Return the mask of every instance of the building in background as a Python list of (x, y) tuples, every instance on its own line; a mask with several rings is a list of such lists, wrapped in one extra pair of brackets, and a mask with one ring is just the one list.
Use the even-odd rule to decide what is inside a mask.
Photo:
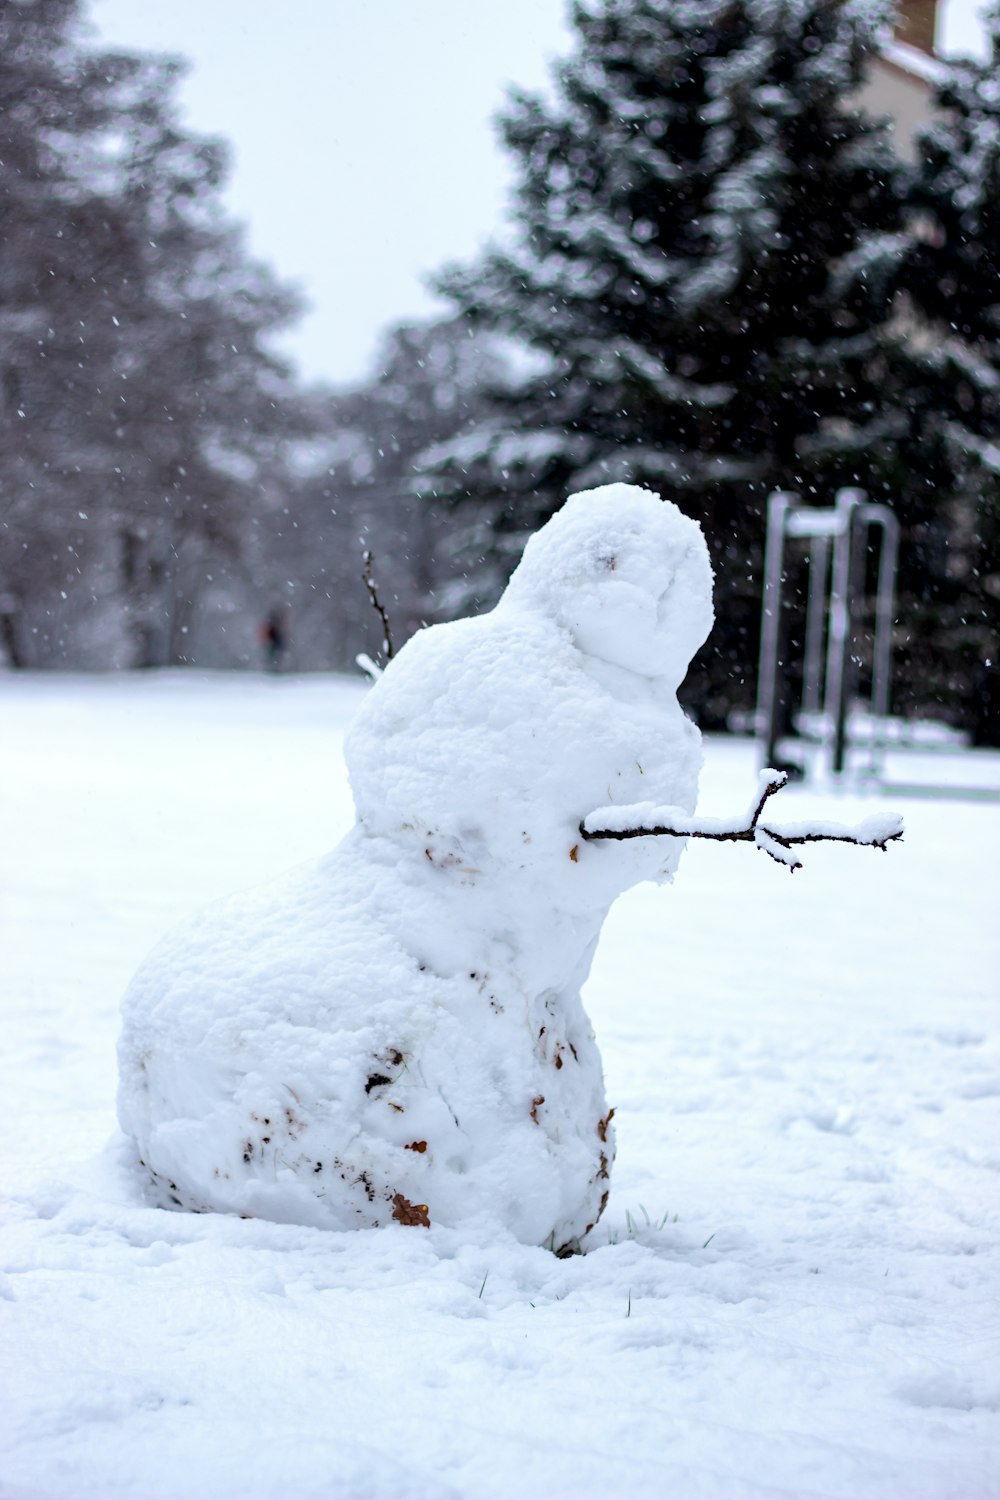
[(934, 87), (943, 78), (943, 67), (937, 60), (938, 0), (900, 0), (893, 38), (873, 64), (869, 81), (859, 95), (859, 102), (872, 115), (888, 115), (893, 122), (897, 149), (902, 156), (912, 157), (914, 136), (931, 116)]

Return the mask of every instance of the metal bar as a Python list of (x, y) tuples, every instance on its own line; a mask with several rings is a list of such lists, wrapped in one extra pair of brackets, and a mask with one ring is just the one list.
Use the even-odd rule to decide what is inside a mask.
[(763, 746), (762, 767), (774, 765), (777, 737), (776, 715), (779, 631), (782, 590), (786, 514), (797, 498), (793, 492), (776, 491), (768, 497), (763, 597), (755, 724), (759, 743)]
[(802, 709), (806, 714), (819, 715), (822, 703), (823, 667), (823, 653), (830, 554), (830, 535), (814, 532), (809, 554), (809, 581), (808, 586)]
[(850, 530), (850, 568), (847, 593), (848, 630), (844, 658), (842, 729), (843, 740), (842, 761), (846, 754), (851, 706), (858, 700), (858, 686), (862, 656), (861, 640), (865, 622), (865, 589), (867, 562), (867, 526), (860, 518), (864, 506), (860, 505), (852, 512)]
[(846, 730), (847, 710), (845, 690), (845, 672), (850, 633), (852, 550), (851, 522), (854, 511), (867, 499), (863, 491), (845, 487), (836, 493), (836, 509), (844, 519), (844, 526), (835, 539), (830, 599), (825, 703), (824, 707), (828, 722), (832, 726), (831, 747), (831, 769), (835, 775), (843, 771), (846, 758)]
[(882, 531), (877, 582), (876, 613), (874, 634), (871, 709), (873, 719), (880, 721), (877, 735), (873, 724), (872, 770), (877, 774), (881, 771), (885, 753), (885, 725), (890, 708), (892, 640), (900, 526), (893, 512), (885, 505), (870, 504), (862, 507), (859, 515), (869, 526), (877, 526)]

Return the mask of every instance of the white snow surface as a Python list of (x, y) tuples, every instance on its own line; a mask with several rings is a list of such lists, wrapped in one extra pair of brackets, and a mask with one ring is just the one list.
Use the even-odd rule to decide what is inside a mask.
[[(614, 905), (583, 995), (601, 1047), (619, 1141), (610, 1202), (586, 1255), (566, 1259), (470, 1225), (352, 1232), (162, 1209), (141, 1201), (133, 1168), (107, 1142), (113, 1131), (119, 994), (161, 933), (210, 901), (332, 847), (355, 821), (339, 741), (367, 688), (341, 680), (183, 674), (0, 677), (0, 998), (2, 1002), (0, 1181), (0, 1493), (5, 1500), (346, 1497), (888, 1497), (985, 1497), (1000, 1494), (997, 1286), (1000, 1282), (997, 802), (906, 800), (907, 839), (885, 853), (819, 844), (794, 880), (748, 846), (691, 842), (672, 888), (643, 883)], [(749, 803), (757, 775), (749, 743), (709, 739), (698, 808), (712, 814)], [(1000, 756), (892, 753), (888, 770), (895, 781), (1000, 784)], [(778, 798), (790, 817), (856, 820), (900, 800), (822, 795), (796, 785)]]
[(677, 842), (647, 840), (625, 847), (582, 843), (579, 819), (594, 801), (652, 784), (694, 810), (701, 736), (678, 706), (675, 690), (711, 625), (711, 570), (701, 529), (672, 505), (637, 487), (618, 484), (574, 496), (533, 538), (494, 612), (419, 632), (381, 674), (353, 723), (344, 748), (359, 821), (331, 855), (199, 914), (168, 937), (141, 967), (123, 1003), (119, 1118), (163, 1205), (229, 1212), (338, 1229), (377, 1227), (413, 1215), (449, 1226), (480, 1219), (552, 1251), (577, 1246), (606, 1206), (614, 1147), (599, 1053), (580, 997), (604, 918), (617, 895), (643, 879), (670, 880), (682, 852)]

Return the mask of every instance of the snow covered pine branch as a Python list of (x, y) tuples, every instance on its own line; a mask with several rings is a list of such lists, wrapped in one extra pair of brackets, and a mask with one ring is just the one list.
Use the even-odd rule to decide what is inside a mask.
[(580, 822), (580, 834), (585, 841), (620, 840), (644, 837), (662, 836), (750, 842), (793, 872), (803, 866), (792, 852), (793, 846), (822, 841), (843, 842), (886, 850), (888, 843), (903, 838), (902, 818), (895, 814), (876, 814), (853, 827), (824, 820), (789, 824), (780, 829), (759, 821), (768, 799), (787, 785), (788, 773), (771, 769), (761, 770), (755, 802), (740, 821), (687, 816), (682, 808), (645, 802), (631, 805), (596, 809)]

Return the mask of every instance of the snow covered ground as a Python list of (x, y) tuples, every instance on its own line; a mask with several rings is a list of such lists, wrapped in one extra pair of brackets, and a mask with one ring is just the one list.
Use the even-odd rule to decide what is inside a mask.
[[(907, 841), (885, 852), (818, 845), (793, 877), (748, 846), (690, 845), (673, 889), (638, 888), (613, 910), (586, 994), (620, 1131), (610, 1204), (587, 1256), (560, 1261), (541, 1249), (404, 1226), (345, 1236), (252, 1220), (162, 1212), (138, 1205), (112, 1136), (118, 998), (137, 962), (167, 927), (196, 905), (331, 847), (352, 821), (339, 740), (364, 688), (341, 680), (183, 674), (0, 681), (0, 1000), (3, 1005), (0, 1272), (0, 1494), (8, 1500), (51, 1498), (526, 1497), (708, 1496), (983, 1497), (1000, 1495), (1000, 1171), (999, 882), (1000, 802), (907, 799)], [(710, 740), (700, 810), (721, 815), (744, 808), (755, 780), (750, 746)], [(1000, 781), (1000, 756), (965, 755), (894, 767), (899, 779)], [(849, 821), (883, 805), (789, 789), (774, 802), (774, 821), (818, 813)]]

